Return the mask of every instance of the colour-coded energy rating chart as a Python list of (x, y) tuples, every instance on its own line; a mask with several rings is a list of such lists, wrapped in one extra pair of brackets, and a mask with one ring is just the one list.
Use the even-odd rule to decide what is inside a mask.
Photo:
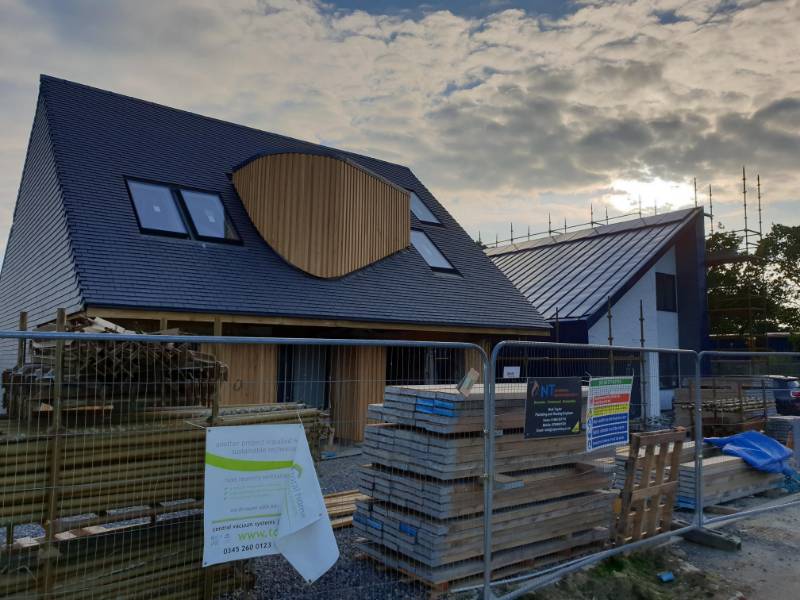
[(629, 418), (631, 394), (633, 377), (624, 376), (622, 377), (607, 377), (591, 378), (589, 385), (587, 412), (587, 424), (586, 428), (587, 452), (606, 447), (629, 443)]

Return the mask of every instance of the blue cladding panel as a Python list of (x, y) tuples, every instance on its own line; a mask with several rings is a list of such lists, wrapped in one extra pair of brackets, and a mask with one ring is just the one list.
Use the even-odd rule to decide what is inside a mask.
[[(11, 229), (0, 276), (0, 328), (17, 330), (20, 310), (29, 312), (29, 324), (33, 326), (54, 319), (57, 308), (64, 308), (71, 312), (82, 309), (82, 302), (72, 256), (66, 222), (44, 106), (40, 99), (36, 112)], [(17, 342), (1, 341), (0, 346), (0, 369), (14, 364)]]
[(555, 319), (557, 308), (560, 319), (569, 320), (590, 319), (605, 307), (608, 297), (612, 299), (642, 274), (642, 270), (660, 255), (675, 239), (678, 233), (701, 214), (697, 209), (688, 209), (646, 218), (519, 244), (514, 246), (489, 250), (488, 254), (496, 264), (545, 318), (551, 321)]
[[(410, 323), (537, 329), (548, 325), (407, 168), (356, 154), (340, 153), (369, 170), (420, 196), (442, 225), (429, 225), (412, 218), (413, 226), (425, 232), (463, 277), (433, 272), (414, 249), (407, 249), (335, 281), (310, 277), (285, 262), (264, 242), (251, 222), (229, 179), (230, 172), (246, 161), (263, 153), (325, 151), (320, 146), (43, 76), (40, 92), (46, 99), (76, 260), (87, 305), (99, 306)], [(243, 243), (234, 245), (141, 234), (124, 183), (126, 176), (218, 193)]]

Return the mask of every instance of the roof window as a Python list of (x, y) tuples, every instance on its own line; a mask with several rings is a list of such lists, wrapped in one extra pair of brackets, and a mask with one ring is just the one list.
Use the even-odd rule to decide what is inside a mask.
[(236, 233), (226, 214), (220, 198), (219, 194), (185, 190), (181, 190), (181, 195), (194, 228), (194, 232), (198, 238), (209, 238), (215, 240), (238, 240)]
[(441, 223), (432, 212), (413, 191), (410, 194), (410, 211), (416, 216), (418, 220), (424, 223), (439, 224)]
[(188, 232), (182, 219), (174, 196), (170, 188), (165, 186), (135, 181), (128, 181), (129, 190), (135, 207), (140, 227), (144, 230), (173, 235), (186, 236)]
[(424, 232), (411, 229), (411, 243), (431, 268), (435, 270), (448, 271), (456, 271), (453, 266)]

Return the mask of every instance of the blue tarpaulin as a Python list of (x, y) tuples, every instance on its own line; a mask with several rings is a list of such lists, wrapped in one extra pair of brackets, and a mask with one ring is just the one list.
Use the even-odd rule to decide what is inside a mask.
[(781, 473), (792, 478), (796, 472), (787, 464), (792, 455), (792, 451), (774, 439), (755, 431), (746, 431), (732, 436), (716, 438), (705, 438), (704, 441), (722, 449), (723, 454), (741, 457), (750, 466), (759, 470), (772, 473)]

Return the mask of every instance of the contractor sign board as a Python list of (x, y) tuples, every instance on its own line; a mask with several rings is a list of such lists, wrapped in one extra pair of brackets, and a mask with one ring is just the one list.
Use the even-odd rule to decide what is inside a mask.
[(528, 381), (526, 404), (526, 413), (524, 429), (524, 438), (530, 438), (551, 437), (580, 434), (581, 400), (581, 382), (579, 378), (535, 378)]
[(337, 561), (339, 553), (302, 425), (267, 425), (258, 425), (208, 428), (206, 438), (203, 566), (280, 553), (308, 581), (315, 581)]
[(590, 452), (597, 449), (629, 443), (629, 419), (631, 395), (633, 380), (632, 376), (590, 378), (587, 409), (587, 451)]

